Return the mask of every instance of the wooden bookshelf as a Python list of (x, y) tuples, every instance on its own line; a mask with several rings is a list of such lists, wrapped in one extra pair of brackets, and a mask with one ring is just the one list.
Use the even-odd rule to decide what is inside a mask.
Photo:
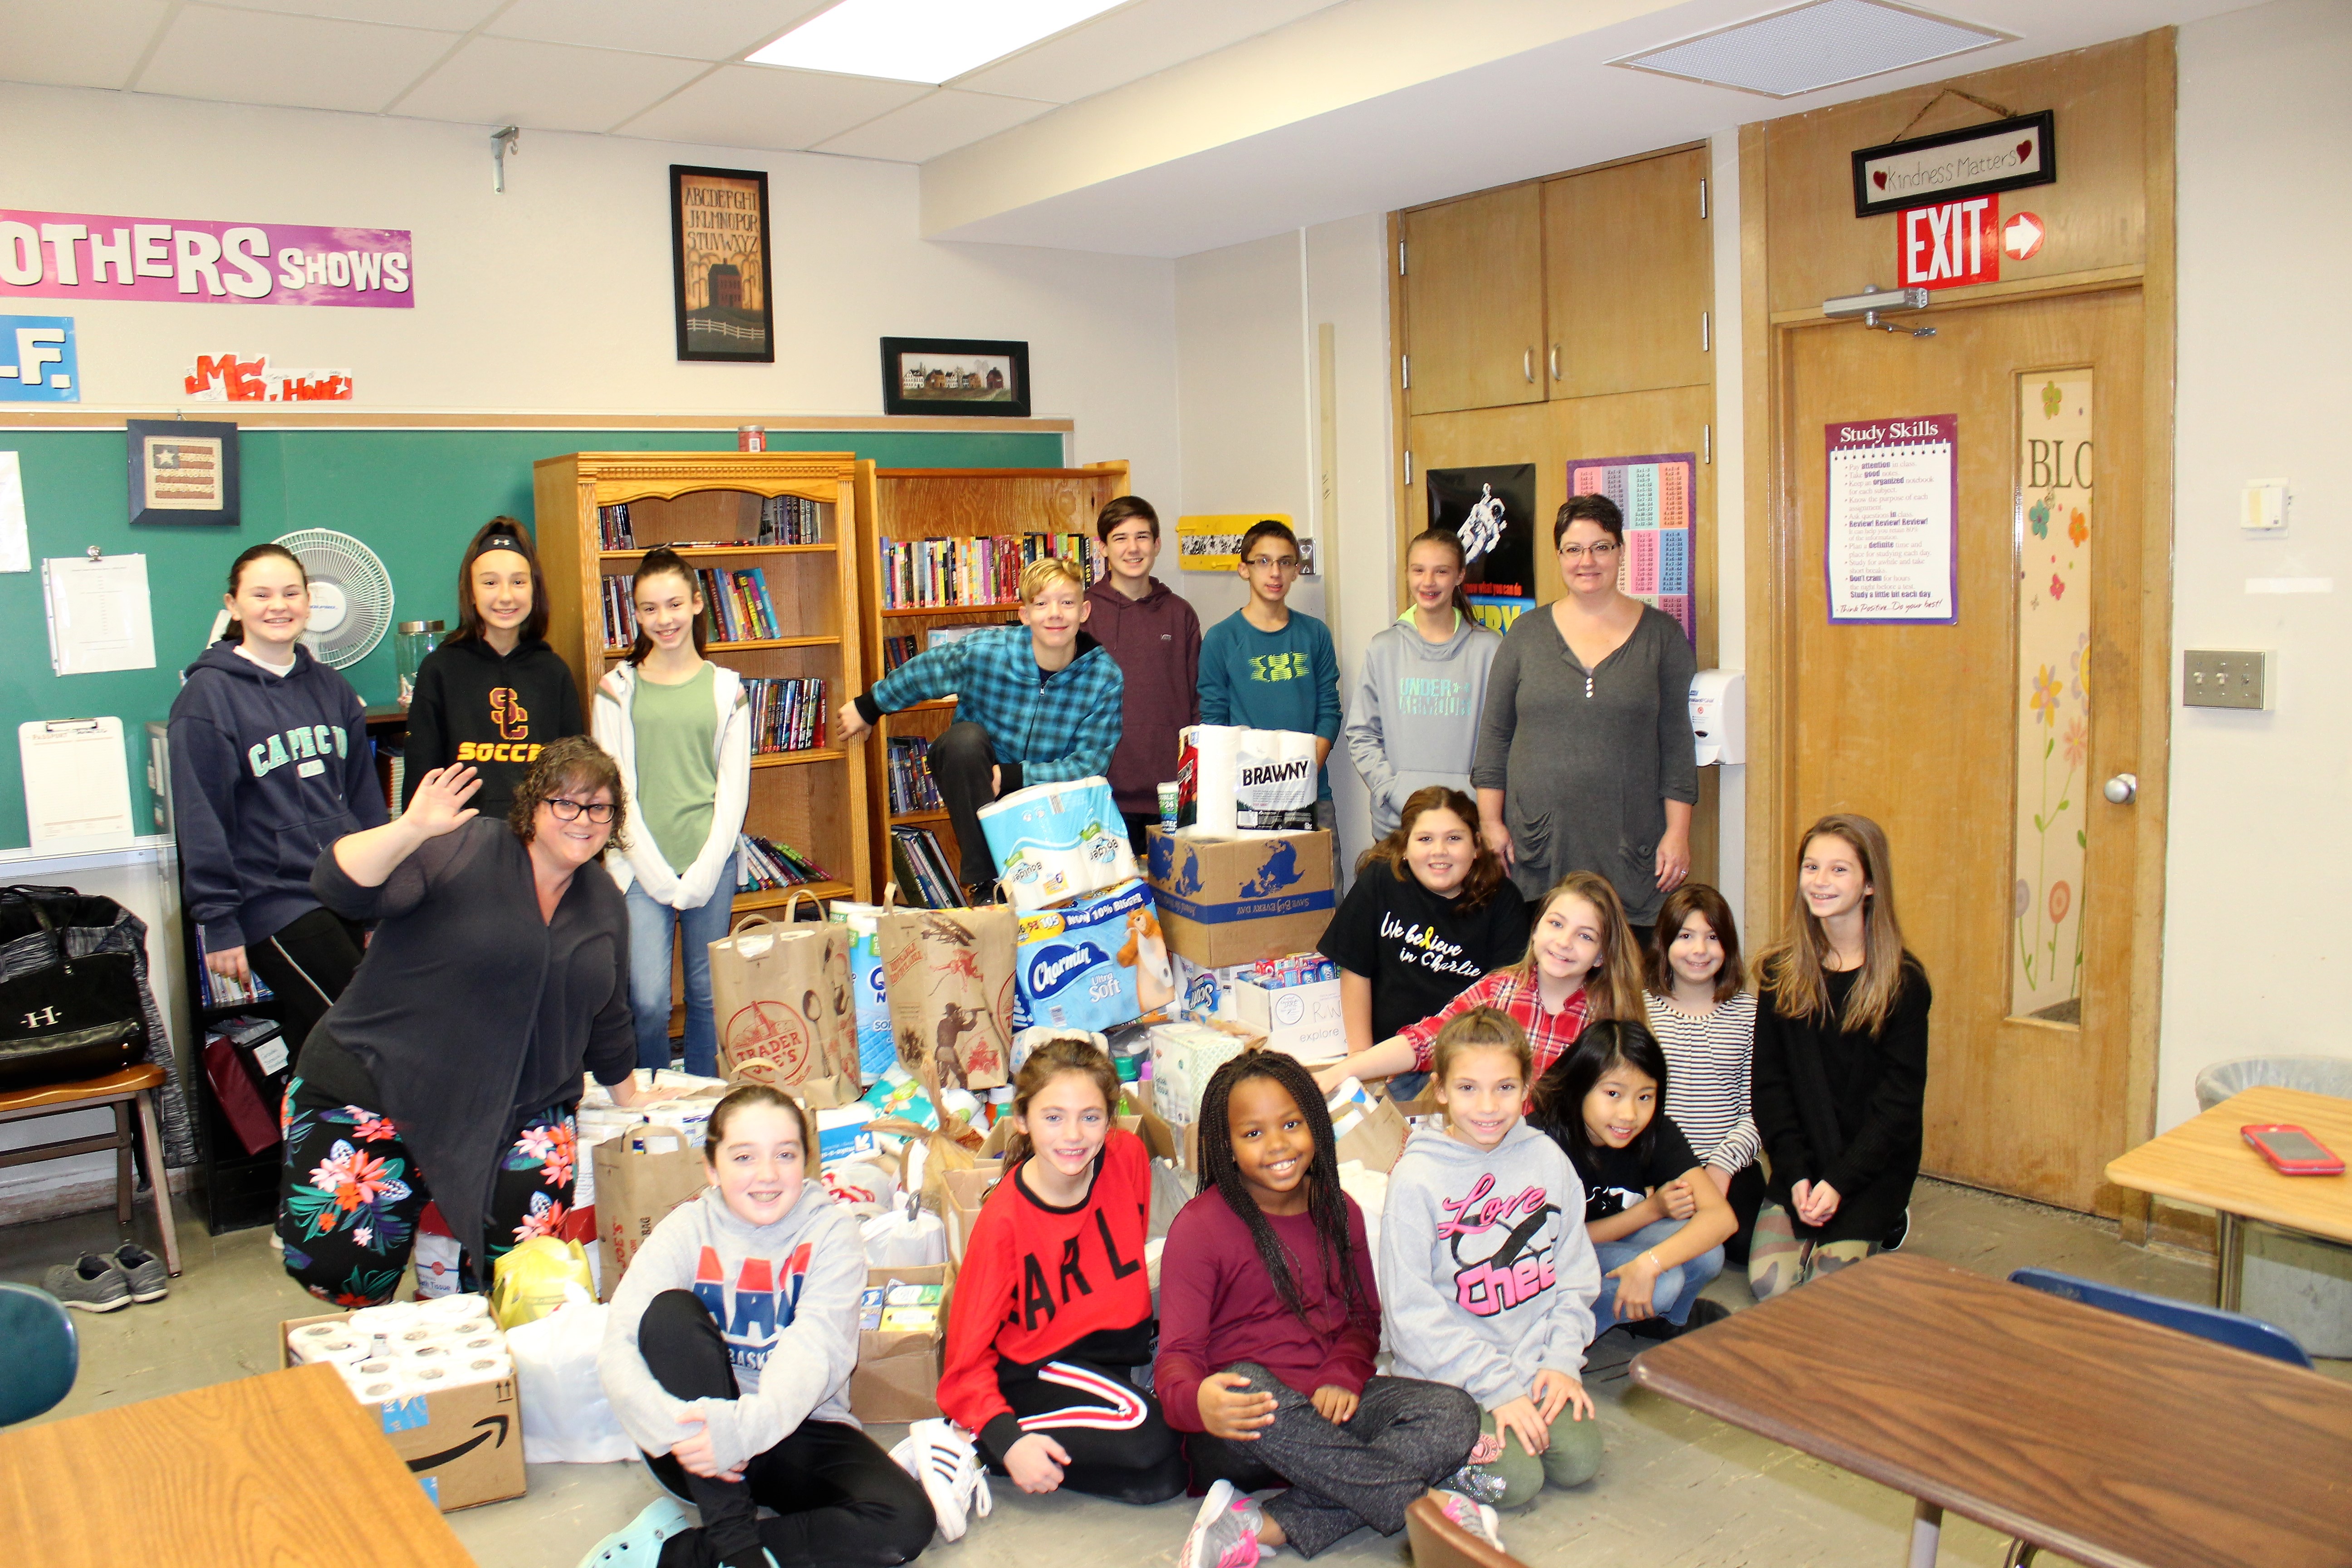
[[(871, 899), (877, 890), (862, 811), (844, 805), (867, 796), (866, 748), (835, 744), (834, 711), (866, 684), (858, 567), (860, 466), (849, 454), (679, 452), (676, 453), (580, 453), (538, 461), (534, 478), (539, 546), (551, 602), (550, 638), (580, 683), (584, 711), (593, 711), (593, 684), (628, 652), (604, 641), (603, 580), (628, 577), (646, 549), (669, 542), (692, 564), (727, 570), (761, 569), (783, 637), (709, 644), (706, 656), (748, 677), (825, 680), (824, 743), (808, 751), (754, 754), (744, 831), (792, 846), (831, 875), (825, 882), (736, 895), (736, 911), (779, 906), (796, 889), (825, 897)], [(789, 545), (708, 542), (757, 539), (761, 500), (786, 494), (817, 502), (823, 542)], [(635, 550), (601, 549), (599, 508), (629, 503)]]
[[(1009, 624), (1017, 618), (1018, 600), (975, 605), (884, 609), (882, 602), (882, 542), (1041, 532), (1093, 535), (1095, 519), (1106, 502), (1129, 491), (1129, 465), (1121, 460), (1072, 468), (1021, 469), (890, 469), (860, 460), (856, 472), (857, 538), (856, 554), (864, 668), (880, 679), (884, 637), (916, 635), (927, 649), (930, 632), (939, 627)], [(949, 699), (926, 701), (884, 717), (866, 743), (873, 783), (868, 801), (869, 858), (877, 888), (890, 876), (890, 827), (919, 825), (933, 830), (954, 869), (961, 848), (942, 810), (894, 814), (889, 809), (887, 742), (890, 737), (934, 739), (954, 720), (956, 702)]]

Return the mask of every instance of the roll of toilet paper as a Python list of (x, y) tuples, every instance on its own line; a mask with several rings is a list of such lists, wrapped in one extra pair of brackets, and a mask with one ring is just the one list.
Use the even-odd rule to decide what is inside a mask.
[(401, 1400), (411, 1396), (406, 1380), (395, 1377), (350, 1381), (348, 1385), (357, 1399), (365, 1404), (383, 1404)]
[(1236, 726), (1198, 725), (1189, 730), (1195, 753), (1195, 833), (1206, 836), (1230, 836), (1237, 831), (1237, 783), (1242, 728)]
[(303, 1363), (330, 1363), (338, 1364), (353, 1365), (371, 1358), (374, 1351), (373, 1342), (346, 1333), (336, 1338), (314, 1339), (294, 1346), (296, 1360)]
[(426, 1341), (401, 1345), (397, 1351), (397, 1360), (403, 1375), (411, 1375), (415, 1367), (425, 1364), (446, 1365), (456, 1358), (458, 1350), (454, 1342), (444, 1339), (436, 1338)]
[(446, 1325), (446, 1333), (451, 1337), (463, 1338), (496, 1331), (497, 1326), (494, 1320), (486, 1315), (478, 1315)]
[(467, 1336), (453, 1342), (454, 1353), (461, 1355), (504, 1354), (509, 1352), (503, 1335), (495, 1331)]
[(436, 1298), (419, 1303), (419, 1316), (426, 1321), (454, 1323), (488, 1315), (488, 1306), (484, 1297), (478, 1293), (463, 1293)]
[(377, 1357), (342, 1366), (347, 1381), (369, 1382), (397, 1378), (399, 1374), (397, 1363), (391, 1359)]
[(1132, 850), (1107, 781), (1099, 776), (1034, 785), (1013, 793), (980, 810), (989, 850), (999, 868), (999, 881), (1016, 908), (1026, 911), (1106, 889), (1138, 877)]
[(448, 1364), (425, 1364), (404, 1367), (400, 1381), (405, 1389), (405, 1397), (414, 1397), (429, 1394), (453, 1385), (453, 1370)]
[(378, 1307), (362, 1309), (351, 1314), (346, 1323), (351, 1332), (364, 1337), (389, 1339), (417, 1325), (421, 1321), (419, 1310), (415, 1303), (395, 1302)]
[(512, 1359), (503, 1354), (481, 1354), (455, 1360), (446, 1372), (446, 1386), (466, 1386), (504, 1381), (513, 1377)]

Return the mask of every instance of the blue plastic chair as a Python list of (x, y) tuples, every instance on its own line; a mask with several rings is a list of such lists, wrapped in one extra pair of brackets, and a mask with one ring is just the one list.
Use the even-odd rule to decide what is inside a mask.
[(7, 1354), (0, 1360), (0, 1427), (29, 1419), (53, 1408), (73, 1388), (79, 1371), (79, 1338), (66, 1306), (44, 1290), (14, 1282), (0, 1282), (0, 1345), (7, 1346)]
[(2242, 1314), (2159, 1297), (2037, 1268), (2017, 1269), (2009, 1278), (2011, 1282), (2309, 1370), (2313, 1360), (2292, 1336), (2272, 1324)]

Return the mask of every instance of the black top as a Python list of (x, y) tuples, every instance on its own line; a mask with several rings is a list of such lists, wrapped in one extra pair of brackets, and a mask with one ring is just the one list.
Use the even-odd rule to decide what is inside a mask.
[(407, 720), (402, 809), (425, 772), (462, 763), (476, 767), (483, 785), (467, 804), (486, 816), (503, 820), (530, 763), (548, 742), (585, 731), (577, 685), (569, 666), (543, 639), (524, 640), (510, 654), (502, 655), (477, 637), (436, 647), (420, 665)]
[[(1932, 992), (1923, 968), (1906, 952), (1896, 1003), (1875, 1038), (1815, 1019), (1784, 1017), (1770, 989), (1759, 993), (1753, 1063), (1753, 1110), (1771, 1170), (1767, 1191), (1794, 1215), (1790, 1189), (1797, 1180), (1827, 1181), (1840, 1195), (1840, 1209), (1822, 1228), (1795, 1225), (1801, 1240), (1880, 1240), (1907, 1205), (1920, 1160)], [(1824, 975), (1834, 1016), (1842, 1016), (1860, 972), (1830, 972)]]
[[(1599, 1144), (1577, 1148), (1563, 1141), (1586, 1192), (1586, 1224), (1611, 1217), (1644, 1201), (1654, 1189), (1680, 1177), (1703, 1164), (1683, 1132), (1671, 1118), (1661, 1112), (1655, 1116), (1646, 1139), (1638, 1137), (1625, 1149), (1612, 1149)], [(1646, 1159), (1640, 1151), (1645, 1141), (1649, 1146)]]
[(380, 888), (361, 888), (342, 871), (331, 848), (315, 864), (311, 886), (323, 906), (347, 918), (380, 921), (360, 967), (304, 1047), (301, 1076), (387, 1115), (399, 1126), (454, 1235), (471, 1247), (479, 1236), (499, 1160), (524, 1115), (578, 1099), (583, 1067), (604, 1084), (619, 1083), (635, 1068), (635, 1040), (627, 989), (627, 918), (624, 898), (600, 865), (584, 866), (572, 879), (550, 921), (541, 919), (528, 849), (502, 822), (480, 817), (415, 849)]
[(1401, 879), (1381, 859), (1366, 865), (1332, 918), (1318, 950), (1343, 968), (1371, 979), (1373, 1040), (1389, 1039), (1407, 1026), (1433, 1016), (1490, 970), (1519, 960), (1528, 946), (1527, 906), (1507, 881), (1473, 910), (1428, 891), (1408, 870)]

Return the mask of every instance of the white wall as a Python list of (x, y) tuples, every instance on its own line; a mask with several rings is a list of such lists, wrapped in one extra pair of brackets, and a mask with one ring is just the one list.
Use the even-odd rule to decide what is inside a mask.
[[(2179, 373), (2175, 531), (2174, 677), (2187, 647), (2275, 650), (2276, 710), (2263, 713), (2174, 709), (2158, 1129), (2194, 1114), (2193, 1079), (2209, 1063), (2255, 1054), (2352, 1055), (2352, 1037), (2321, 1002), (2345, 983), (2352, 945), (2343, 899), (2352, 839), (2345, 807), (2352, 768), (2343, 672), (2352, 666), (2352, 623), (2337, 593), (2280, 596), (2245, 592), (2248, 578), (2320, 577), (2352, 594), (2352, 489), (2340, 458), (2352, 402), (2352, 310), (2340, 282), (2352, 229), (2352, 10), (2336, 0), (2285, 0), (2184, 26), (2179, 38)], [(2294, 484), (2294, 518), (2284, 538), (2248, 538), (2235, 524), (2241, 487), (2250, 479), (2284, 477)]]
[[(413, 410), (708, 412), (754, 417), (879, 412), (881, 335), (1010, 338), (1030, 342), (1035, 414), (1076, 419), (1073, 460), (1129, 458), (1139, 489), (1167, 490), (1177, 478), (1171, 264), (1168, 260), (924, 241), (917, 234), (917, 174), (910, 165), (526, 131), (502, 195), (492, 192), (488, 129), (358, 115), (236, 106), (93, 90), (0, 85), (0, 145), (10, 149), (6, 205), (32, 210), (405, 228), (415, 232), (415, 308), (391, 310), (93, 301), (37, 307), (76, 314), (86, 404), (151, 411), (183, 399), (182, 378), (198, 353), (267, 353), (282, 366), (352, 369), (361, 406)], [(779, 353), (774, 365), (680, 363), (675, 356), (667, 166), (677, 163), (770, 171)]]

